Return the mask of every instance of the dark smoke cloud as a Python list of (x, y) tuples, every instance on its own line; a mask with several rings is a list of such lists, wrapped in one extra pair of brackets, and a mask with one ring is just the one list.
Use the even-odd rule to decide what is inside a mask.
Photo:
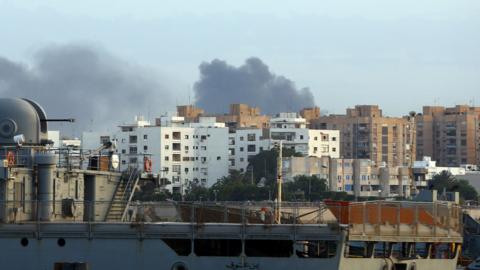
[(288, 111), (298, 111), (302, 108), (314, 105), (314, 97), (308, 88), (297, 89), (294, 82), (282, 76), (278, 76), (270, 72), (267, 65), (257, 58), (249, 58), (243, 65), (237, 68), (217, 59), (209, 63), (205, 62), (200, 65), (201, 78), (194, 86), (196, 102), (197, 106), (211, 113), (221, 113), (228, 110), (228, 105), (232, 103), (244, 103), (254, 106), (260, 107), (264, 113), (270, 114)]
[(150, 71), (124, 62), (97, 48), (79, 45), (49, 46), (37, 52), (31, 65), (25, 65), (0, 57), (0, 97), (25, 97), (36, 101), (46, 110), (48, 117), (75, 118), (77, 122), (73, 124), (63, 124), (59, 127), (67, 132), (79, 134), (83, 131), (91, 128), (100, 129), (111, 128), (125, 120), (133, 120), (133, 116), (141, 113), (145, 113), (150, 109), (160, 111), (162, 106), (171, 104), (170, 96), (163, 86), (159, 83), (157, 76)]

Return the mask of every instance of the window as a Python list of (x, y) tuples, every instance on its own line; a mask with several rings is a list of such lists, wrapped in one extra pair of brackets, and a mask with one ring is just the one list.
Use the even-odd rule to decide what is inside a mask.
[(308, 240), (306, 241), (297, 241), (295, 245), (296, 255), (300, 258), (331, 258), (335, 257), (337, 250), (337, 245), (336, 241), (332, 241), (318, 240), (314, 241)]
[(332, 141), (336, 141), (338, 139), (336, 137), (332, 137)]
[(240, 136), (240, 141), (244, 141), (244, 137), (242, 136)]
[(180, 140), (181, 138), (181, 133), (179, 132), (173, 132), (172, 134), (172, 138), (175, 140)]
[(167, 161), (169, 161), (169, 156), (165, 156), (164, 160)]
[[(204, 256), (227, 257), (236, 257), (241, 255), (242, 249), (242, 244), (241, 240), (233, 239), (195, 239), (194, 246), (194, 251), (197, 256)], [(206, 179), (202, 179), (202, 181)]]
[(256, 145), (248, 145), (247, 147), (247, 151), (250, 152), (255, 152), (256, 150)]
[(169, 150), (169, 145), (165, 145), (164, 149), (165, 147), (165, 150)]
[(126, 154), (126, 149), (122, 149), (121, 152), (122, 154)]
[(206, 157), (201, 157), (201, 161), (202, 163), (206, 162), (207, 158), (206, 160)]
[(164, 138), (167, 139), (169, 139), (169, 134), (165, 134)]
[(162, 239), (162, 241), (168, 245), (177, 255), (182, 256), (188, 256), (191, 252), (191, 243), (190, 239), (177, 239), (173, 238), (171, 239)]
[(221, 157), (219, 156), (217, 156), (217, 160), (221, 160)]
[(304, 138), (304, 136), (302, 135), (300, 135), (300, 139), (303, 140)]
[(244, 148), (242, 147), (240, 147), (240, 152), (243, 152), (244, 150)]
[(175, 151), (180, 151), (181, 149), (181, 144), (179, 143), (173, 143), (172, 146), (172, 150)]
[(244, 162), (244, 158), (240, 158), (240, 162)]
[(206, 150), (207, 149), (206, 146), (201, 146), (201, 150)]
[(144, 151), (147, 151), (148, 150), (148, 146), (146, 145), (144, 145)]
[(137, 154), (137, 147), (135, 146), (133, 147), (129, 147), (129, 153), (132, 154)]
[(129, 143), (137, 143), (137, 136), (129, 136)]
[(201, 140), (206, 140), (208, 138), (204, 135), (202, 135), (201, 138)]
[(314, 139), (316, 142), (318, 139), (318, 137), (315, 136)]
[(255, 141), (256, 137), (256, 135), (254, 134), (248, 134), (247, 136), (247, 140), (250, 141)]
[(129, 163), (132, 164), (136, 164), (137, 162), (137, 158), (136, 157), (134, 158), (130, 158)]
[(245, 240), (245, 254), (250, 257), (291, 257), (293, 251), (292, 246), (293, 248), (293, 242), (289, 240)]
[(332, 152), (336, 152), (336, 148), (334, 146), (332, 149)]
[(189, 168), (184, 168), (185, 173), (188, 173), (189, 172)]
[(181, 165), (172, 165), (172, 172), (176, 173), (180, 173), (181, 171)]
[(181, 155), (179, 154), (173, 154), (172, 156), (172, 160), (175, 162), (180, 162), (181, 160)]
[(100, 136), (100, 144), (104, 144), (110, 142), (110, 136)]
[(314, 153), (317, 153), (317, 147), (314, 147), (313, 150)]
[(189, 135), (184, 135), (185, 140), (186, 139), (189, 139)]
[(148, 135), (144, 134), (146, 135), (143, 135), (143, 139), (146, 140), (148, 139)]

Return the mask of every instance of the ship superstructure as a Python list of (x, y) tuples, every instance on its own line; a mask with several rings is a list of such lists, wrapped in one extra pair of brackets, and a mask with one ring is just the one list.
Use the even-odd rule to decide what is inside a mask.
[(205, 269), (366, 269), (404, 270), (425, 269), (455, 269), (461, 248), (462, 238), (461, 210), (459, 206), (448, 202), (421, 203), (417, 202), (328, 202), (310, 203), (266, 202), (223, 203), (217, 202), (190, 203), (182, 202), (133, 202), (132, 198), (139, 181), (150, 176), (139, 168), (131, 168), (124, 172), (117, 172), (112, 145), (107, 143), (94, 151), (86, 153), (51, 147), (46, 134), (48, 118), (39, 105), (27, 100), (0, 99), (0, 227), (0, 269), (44, 270), (89, 269), (149, 269), (182, 270)]

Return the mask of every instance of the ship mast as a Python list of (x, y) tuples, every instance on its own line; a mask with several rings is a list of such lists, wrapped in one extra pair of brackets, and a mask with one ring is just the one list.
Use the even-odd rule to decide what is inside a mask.
[(279, 148), (277, 160), (277, 196), (276, 203), (277, 203), (276, 207), (275, 220), (277, 224), (281, 224), (281, 214), (282, 194), (282, 165), (282, 147), (283, 149), (282, 141), (280, 141), (278, 147), (279, 145)]

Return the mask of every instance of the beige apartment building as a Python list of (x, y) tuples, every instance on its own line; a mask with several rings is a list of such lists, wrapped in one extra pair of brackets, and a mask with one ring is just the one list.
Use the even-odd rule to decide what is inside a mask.
[(424, 189), (427, 183), (413, 180), (409, 168), (404, 166), (390, 167), (382, 167), (374, 166), (371, 160), (365, 159), (342, 159), (327, 157), (310, 157), (289, 157), (283, 159), (283, 176), (285, 181), (293, 181), (296, 176), (304, 175), (317, 177), (328, 180), (328, 186), (330, 191), (343, 192), (360, 197), (409, 197), (419, 189)]
[(458, 105), (455, 107), (446, 108), (441, 106), (427, 106), (423, 107), (423, 114), (416, 114), (417, 136), (417, 157), (429, 156), (441, 166), (447, 166), (452, 167), (464, 164), (480, 164), (480, 107), (471, 107), (467, 105)]
[(402, 117), (387, 117), (383, 116), (382, 111), (377, 105), (358, 105), (353, 108), (348, 108), (345, 115), (337, 115), (321, 116), (310, 121), (310, 128), (317, 129), (340, 130), (340, 157), (348, 159), (368, 159), (372, 161), (375, 166), (385, 165), (390, 167), (405, 166), (411, 166), (415, 158), (416, 153), (415, 146), (415, 118), (410, 116)]
[(184, 117), (185, 122), (198, 122), (200, 116), (204, 115), (205, 113), (203, 109), (195, 107), (196, 106), (190, 105), (179, 105), (181, 106), (177, 106), (177, 116), (182, 117)]
[(205, 113), (203, 109), (197, 108), (192, 105), (177, 106), (177, 115), (184, 118), (186, 122), (198, 122), (198, 117), (203, 116), (216, 117), (216, 121), (224, 123), (228, 127), (233, 131), (239, 128), (268, 128), (269, 126), (270, 116), (266, 115), (262, 115), (260, 112), (260, 108), (256, 107), (251, 107), (246, 104), (231, 104), (229, 109), (229, 113), (225, 114), (213, 114)]
[(309, 108), (305, 108), (300, 111), (300, 116), (305, 119), (306, 119), (308, 125), (311, 121), (320, 117), (321, 116), (319, 107), (307, 107)]

